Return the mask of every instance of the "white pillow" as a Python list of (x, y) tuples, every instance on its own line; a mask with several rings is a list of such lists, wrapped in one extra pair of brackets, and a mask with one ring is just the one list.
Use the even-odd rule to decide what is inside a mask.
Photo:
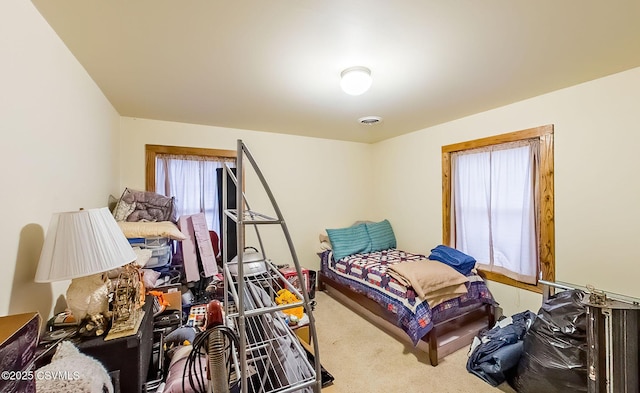
[(328, 235), (324, 234), (321, 233), (319, 236), (321, 250), (325, 251), (326, 250), (332, 250), (331, 244), (329, 239)]
[(186, 236), (181, 232), (177, 225), (170, 221), (151, 222), (147, 221), (130, 222), (120, 221), (117, 223), (127, 238), (138, 238), (161, 237), (166, 237), (175, 240), (185, 240)]

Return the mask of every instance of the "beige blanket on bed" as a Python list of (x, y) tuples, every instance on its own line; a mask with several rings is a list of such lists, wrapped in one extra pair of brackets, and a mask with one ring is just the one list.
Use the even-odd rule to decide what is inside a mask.
[(392, 265), (387, 270), (388, 274), (404, 285), (412, 287), (418, 296), (429, 301), (430, 308), (443, 301), (448, 300), (461, 294), (467, 293), (466, 284), (468, 278), (449, 266), (441, 262), (432, 260), (424, 259), (426, 260), (410, 261), (404, 262)]

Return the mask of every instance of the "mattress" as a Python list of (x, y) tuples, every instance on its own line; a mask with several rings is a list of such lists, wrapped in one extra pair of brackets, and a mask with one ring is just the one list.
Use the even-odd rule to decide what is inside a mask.
[(389, 314), (394, 316), (396, 325), (408, 334), (415, 346), (432, 328), (435, 323), (451, 318), (488, 304), (495, 305), (495, 301), (484, 281), (480, 276), (472, 272), (468, 276), (467, 293), (439, 304), (432, 309), (428, 305), (427, 301), (420, 298), (411, 287), (406, 287), (389, 275), (387, 271), (389, 266), (406, 261), (413, 261), (427, 258), (426, 256), (395, 249), (390, 249), (369, 253), (355, 254), (335, 261), (330, 250), (324, 251), (321, 255), (321, 270), (324, 275), (356, 292), (363, 294), (380, 304)]

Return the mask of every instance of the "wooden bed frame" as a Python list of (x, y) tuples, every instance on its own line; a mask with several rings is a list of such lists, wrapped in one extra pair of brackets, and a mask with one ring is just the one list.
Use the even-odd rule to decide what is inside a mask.
[[(426, 352), (432, 366), (436, 366), (446, 356), (460, 349), (470, 345), (474, 338), (482, 329), (494, 327), (495, 319), (494, 305), (482, 305), (477, 308), (458, 316), (442, 321), (437, 322), (427, 335), (423, 337), (416, 347), (419, 351)], [(371, 322), (394, 336), (401, 341), (413, 346), (411, 339), (403, 330), (396, 326), (390, 313), (376, 302), (365, 295), (355, 292), (347, 286), (333, 280), (319, 271), (318, 276), (319, 289), (324, 291)]]

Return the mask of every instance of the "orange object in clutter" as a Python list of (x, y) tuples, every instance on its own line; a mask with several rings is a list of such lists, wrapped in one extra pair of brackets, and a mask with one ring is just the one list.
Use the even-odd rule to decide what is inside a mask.
[(160, 306), (165, 307), (169, 305), (169, 303), (165, 298), (165, 293), (161, 291), (158, 291), (152, 290), (148, 292), (149, 294), (154, 296), (157, 298), (160, 305)]
[[(282, 289), (277, 292), (277, 296), (275, 299), (276, 305), (290, 304), (300, 302), (300, 300), (287, 289)], [(304, 315), (304, 311), (303, 307), (294, 307), (292, 308), (283, 310), (283, 313), (296, 316), (298, 319), (302, 319)]]

